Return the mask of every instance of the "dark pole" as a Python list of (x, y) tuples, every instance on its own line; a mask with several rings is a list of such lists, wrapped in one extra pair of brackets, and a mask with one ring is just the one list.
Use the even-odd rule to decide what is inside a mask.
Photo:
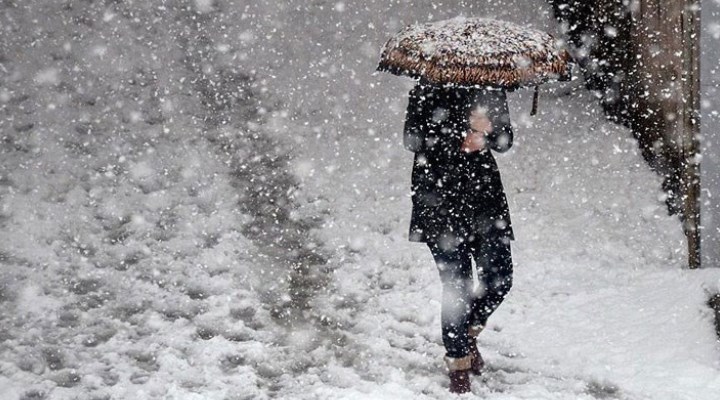
[(700, 216), (700, 163), (699, 159), (700, 149), (698, 137), (700, 133), (700, 75), (699, 71), (700, 53), (700, 3), (696, 0), (684, 0), (682, 16), (683, 54), (683, 100), (682, 159), (682, 187), (684, 194), (683, 202), (684, 212), (684, 228), (688, 244), (689, 268), (693, 269), (701, 267)]

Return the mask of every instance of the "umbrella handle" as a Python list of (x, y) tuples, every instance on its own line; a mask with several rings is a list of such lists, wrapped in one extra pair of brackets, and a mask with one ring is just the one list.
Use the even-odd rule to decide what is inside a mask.
[(539, 95), (539, 86), (536, 85), (535, 88), (534, 92), (533, 99), (532, 107), (530, 115), (533, 116), (537, 114), (538, 103)]

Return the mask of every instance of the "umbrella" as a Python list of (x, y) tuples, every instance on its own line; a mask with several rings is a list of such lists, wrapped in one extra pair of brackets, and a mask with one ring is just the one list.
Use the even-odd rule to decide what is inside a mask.
[(550, 34), (504, 21), (490, 19), (457, 17), (452, 19), (407, 26), (386, 42), (382, 50), (378, 70), (425, 80), (434, 84), (448, 84), (464, 86), (481, 86), (512, 90), (524, 86), (536, 86), (533, 106), (533, 114), (537, 106), (537, 85), (552, 80), (569, 80), (569, 55)]

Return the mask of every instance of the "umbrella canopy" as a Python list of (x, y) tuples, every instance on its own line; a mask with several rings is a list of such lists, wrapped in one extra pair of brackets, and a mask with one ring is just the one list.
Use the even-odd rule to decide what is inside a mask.
[(456, 17), (452, 19), (422, 24), (407, 26), (387, 42), (383, 48), (378, 70), (424, 79), (435, 84), (453, 84), (467, 86), (481, 85), (512, 89), (517, 87), (537, 85), (552, 79), (564, 80), (569, 78), (569, 55), (552, 36), (544, 32), (520, 26), (509, 22), (489, 19)]

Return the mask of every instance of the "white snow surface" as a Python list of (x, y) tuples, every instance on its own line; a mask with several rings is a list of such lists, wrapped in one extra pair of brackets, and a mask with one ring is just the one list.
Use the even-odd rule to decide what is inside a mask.
[[(545, 30), (554, 29), (548, 7), (541, 1), (379, 1), (170, 1), (159, 3), (69, 1), (63, 4), (49, 1), (3, 2), (0, 29), (15, 29), (0, 46), (0, 129), (3, 135), (0, 179), (0, 399), (448, 399), (439, 322), (441, 285), (426, 246), (408, 242), (411, 154), (402, 148), (401, 132), (410, 80), (373, 72), (381, 43), (411, 22), (466, 16), (496, 17)], [(720, 289), (718, 270), (687, 271), (685, 244), (678, 219), (666, 215), (660, 190), (661, 179), (646, 167), (628, 130), (606, 121), (595, 97), (576, 80), (542, 90), (538, 116), (529, 117), (532, 92), (518, 91), (509, 96), (516, 141), (511, 151), (498, 156), (517, 239), (513, 244), (514, 288), (478, 340), (488, 366), (485, 375), (473, 379), (472, 393), (457, 398), (516, 399), (589, 399), (716, 400), (720, 391), (720, 350), (706, 300)], [(301, 228), (301, 238), (328, 263), (311, 267), (325, 288), (311, 293), (310, 308), (282, 318), (292, 292), (288, 263), (298, 254), (271, 246), (272, 240), (257, 234), (259, 209), (246, 206), (248, 186), (262, 195), (278, 187), (293, 201), (284, 231)], [(232, 124), (216, 124), (207, 118), (222, 116), (199, 92), (236, 67), (253, 76), (251, 104), (234, 103)], [(275, 150), (290, 157), (286, 164), (264, 158)], [(227, 79), (219, 85), (233, 90), (237, 82)], [(289, 172), (297, 182), (297, 188), (283, 177)], [(306, 227), (292, 221), (316, 221)]]

